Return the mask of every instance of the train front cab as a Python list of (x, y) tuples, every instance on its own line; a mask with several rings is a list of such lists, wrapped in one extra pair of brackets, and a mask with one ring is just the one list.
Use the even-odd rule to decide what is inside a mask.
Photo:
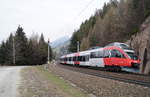
[(105, 67), (119, 67), (117, 68), (125, 67), (134, 68), (138, 68), (140, 63), (139, 59), (137, 58), (134, 59), (130, 57), (130, 55), (128, 53), (124, 52), (125, 51), (117, 47), (107, 47), (109, 48), (104, 48), (104, 59)]

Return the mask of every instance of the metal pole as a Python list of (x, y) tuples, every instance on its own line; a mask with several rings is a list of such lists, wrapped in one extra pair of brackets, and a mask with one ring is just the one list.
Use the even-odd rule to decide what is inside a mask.
[(16, 62), (15, 57), (15, 51), (16, 53), (15, 48), (15, 44), (14, 35), (13, 38), (13, 63), (15, 66), (15, 60)]
[(79, 41), (77, 41), (77, 52), (81, 51), (80, 50), (79, 45)]
[(48, 63), (49, 65), (50, 56), (49, 55), (50, 53), (49, 48), (50, 50), (49, 45), (49, 38), (48, 40)]

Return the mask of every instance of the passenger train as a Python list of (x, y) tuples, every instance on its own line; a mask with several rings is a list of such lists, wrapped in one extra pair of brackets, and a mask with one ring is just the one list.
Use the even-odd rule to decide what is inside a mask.
[(106, 47), (94, 49), (89, 50), (75, 53), (68, 54), (63, 56), (61, 56), (60, 61), (61, 64), (75, 65), (80, 66), (88, 66), (101, 67), (117, 69), (121, 70), (121, 67), (138, 68), (139, 68), (140, 62), (139, 58), (136, 56), (133, 50), (125, 50), (117, 46), (106, 46)]

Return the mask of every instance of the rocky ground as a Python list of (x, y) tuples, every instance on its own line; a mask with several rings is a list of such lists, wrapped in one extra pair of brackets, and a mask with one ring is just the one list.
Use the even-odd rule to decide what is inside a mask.
[(139, 85), (132, 84), (121, 82), (114, 80), (102, 78), (85, 74), (84, 74), (61, 68), (57, 65), (52, 65), (52, 64), (48, 66), (49, 70), (50, 71), (60, 77), (61, 77), (66, 80), (83, 89), (89, 93), (89, 94), (96, 95), (98, 97), (149, 97), (150, 95), (150, 88), (141, 86)]
[(71, 85), (62, 79), (54, 75), (50, 72), (49, 71), (44, 69), (43, 66), (37, 66), (33, 67), (28, 67), (22, 70), (21, 75), (22, 76), (21, 80), (21, 84), (18, 90), (20, 95), (17, 97), (89, 97), (89, 95), (79, 89), (79, 88), (71, 86)]

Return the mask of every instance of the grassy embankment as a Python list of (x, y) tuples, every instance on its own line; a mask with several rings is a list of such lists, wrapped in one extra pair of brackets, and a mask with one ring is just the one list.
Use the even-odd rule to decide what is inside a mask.
[[(36, 74), (37, 77), (35, 77), (40, 79), (37, 79), (42, 81), (40, 82), (45, 81), (49, 82), (46, 84), (49, 84), (50, 86), (50, 84), (58, 88), (57, 90), (60, 90), (64, 93), (62, 94), (66, 94), (70, 97), (88, 97), (90, 96), (86, 93), (80, 90), (79, 88), (75, 87), (74, 87), (69, 83), (63, 79), (62, 79), (54, 74), (50, 72), (47, 70), (45, 70), (43, 66), (38, 66), (34, 67), (29, 67), (23, 70), (24, 73), (30, 72), (30, 73), (27, 74), (32, 74), (31, 72), (34, 72), (34, 76)], [(39, 88), (39, 87), (34, 86), (34, 83), (30, 84), (33, 85), (32, 87)], [(49, 91), (52, 89), (48, 89), (48, 91), (46, 89), (46, 92), (51, 92)], [(43, 91), (45, 91), (43, 87), (42, 90)], [(33, 91), (32, 94), (34, 94)], [(31, 89), (30, 91), (32, 91)], [(49, 96), (51, 96), (50, 94)]]
[(78, 89), (72, 86), (64, 80), (62, 79), (61, 79), (55, 75), (50, 72), (46, 70), (41, 66), (38, 66), (37, 68), (43, 75), (44, 76), (49, 79), (49, 80), (55, 84), (65, 92), (71, 96), (72, 97), (89, 97), (84, 93), (82, 92)]

